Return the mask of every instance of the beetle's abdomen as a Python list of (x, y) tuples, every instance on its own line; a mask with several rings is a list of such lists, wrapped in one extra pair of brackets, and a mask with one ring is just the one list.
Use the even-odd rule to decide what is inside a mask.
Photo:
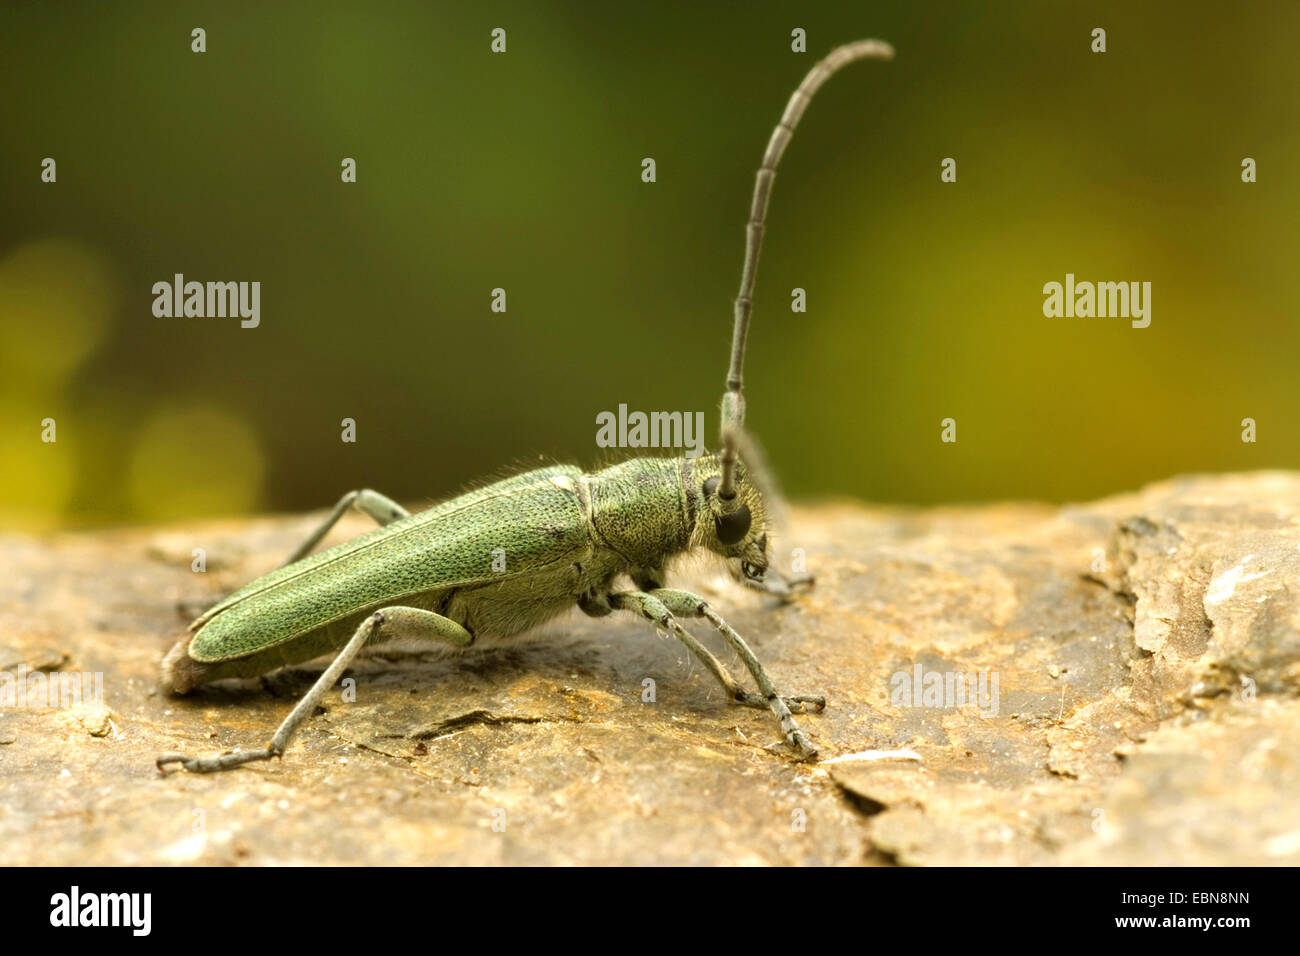
[(517, 599), (528, 600), (527, 581), (546, 571), (565, 568), (588, 550), (590, 541), (577, 493), (572, 485), (540, 474), (535, 481), (519, 476), (407, 518), (272, 573), (230, 596), (194, 635), (187, 654), (195, 661), (209, 663), (251, 656), (385, 605), (415, 602), (415, 596), (493, 585), (506, 588), (502, 595), (517, 593), (509, 585), (520, 577)]

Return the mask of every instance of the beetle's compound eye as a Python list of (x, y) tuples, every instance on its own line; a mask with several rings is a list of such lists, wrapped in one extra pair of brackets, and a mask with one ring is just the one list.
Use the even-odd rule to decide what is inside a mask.
[[(720, 542), (729, 545), (737, 543), (744, 538), (750, 529), (752, 522), (751, 514), (747, 505), (742, 505), (735, 512), (715, 517), (715, 531)], [(701, 488), (706, 497), (714, 495), (720, 482), (720, 477), (714, 476), (706, 480)]]
[(717, 537), (721, 543), (729, 545), (734, 544), (743, 539), (750, 529), (751, 525), (751, 514), (747, 505), (743, 505), (735, 512), (715, 518), (715, 526)]

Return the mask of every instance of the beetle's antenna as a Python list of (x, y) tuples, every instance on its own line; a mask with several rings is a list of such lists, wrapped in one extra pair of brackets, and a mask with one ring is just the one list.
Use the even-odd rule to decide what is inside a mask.
[(739, 434), (744, 425), (745, 409), (742, 387), (742, 370), (752, 305), (752, 299), (768, 204), (777, 167), (798, 123), (813, 95), (836, 72), (849, 63), (866, 58), (889, 60), (895, 55), (892, 46), (882, 40), (868, 39), (840, 46), (813, 67), (793, 94), (768, 143), (756, 180), (747, 232), (746, 248), (739, 293), (734, 306), (734, 327), (729, 370), (722, 405), (722, 475), (717, 495), (725, 501), (735, 497), (735, 466), (742, 442)]

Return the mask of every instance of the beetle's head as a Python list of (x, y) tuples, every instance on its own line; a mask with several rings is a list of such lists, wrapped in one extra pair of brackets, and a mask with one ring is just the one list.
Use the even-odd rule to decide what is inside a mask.
[(698, 501), (696, 524), (696, 537), (698, 543), (727, 559), (735, 576), (751, 582), (761, 581), (769, 568), (767, 516), (762, 492), (742, 462), (737, 463), (734, 494), (728, 499), (721, 495), (721, 467), (717, 456), (697, 459), (700, 465), (696, 473)]

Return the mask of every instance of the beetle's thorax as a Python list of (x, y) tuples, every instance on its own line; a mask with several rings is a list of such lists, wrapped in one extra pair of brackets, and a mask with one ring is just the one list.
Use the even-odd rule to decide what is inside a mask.
[(666, 559), (689, 548), (694, 527), (697, 494), (688, 480), (694, 461), (687, 459), (637, 458), (604, 469), (588, 477), (591, 494), (591, 521), (597, 536), (596, 544), (618, 552), (633, 566), (660, 567)]

